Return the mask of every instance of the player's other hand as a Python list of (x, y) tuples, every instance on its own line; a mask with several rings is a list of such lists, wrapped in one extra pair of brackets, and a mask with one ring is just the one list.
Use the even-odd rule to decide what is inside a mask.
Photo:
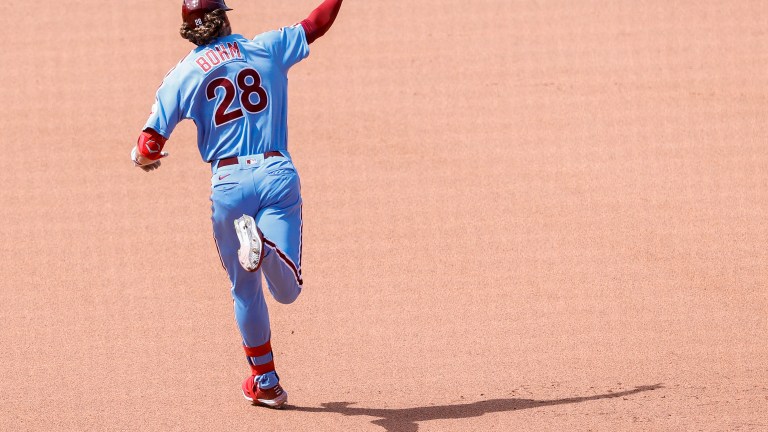
[(138, 151), (137, 147), (134, 147), (131, 152), (131, 158), (135, 166), (140, 168), (146, 172), (154, 170), (160, 167), (161, 163), (160, 159), (167, 157), (169, 154), (166, 152), (161, 152), (159, 158), (154, 160), (148, 158), (144, 156)]

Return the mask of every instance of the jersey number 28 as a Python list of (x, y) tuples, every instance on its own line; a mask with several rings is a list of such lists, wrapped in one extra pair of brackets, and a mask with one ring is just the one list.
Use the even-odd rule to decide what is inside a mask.
[[(266, 91), (261, 85), (261, 78), (256, 70), (249, 68), (240, 71), (237, 76), (237, 86), (240, 90), (240, 102), (243, 109), (250, 113), (258, 113), (266, 109), (268, 102), (268, 97)], [(216, 96), (216, 89), (220, 87), (224, 88), (225, 93), (221, 102), (216, 109), (214, 118), (214, 122), (217, 127), (239, 118), (243, 117), (243, 110), (240, 108), (228, 111), (234, 99), (238, 93), (234, 83), (229, 79), (225, 77), (221, 77), (213, 80), (209, 83), (206, 89), (206, 96), (209, 101), (213, 100)], [(259, 99), (257, 103), (252, 103), (251, 98), (255, 93)]]

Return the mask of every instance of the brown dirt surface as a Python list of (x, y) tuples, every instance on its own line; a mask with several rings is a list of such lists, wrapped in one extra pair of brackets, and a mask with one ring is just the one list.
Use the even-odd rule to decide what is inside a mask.
[[(148, 174), (131, 166), (128, 153), (145, 121), (161, 78), (192, 47), (178, 36), (179, 0), (116, 2), (80, 0), (67, 2), (33, 1), (2, 5), (0, 209), (0, 317), (0, 430), (442, 431), (585, 430), (768, 430), (768, 15), (763, 1), (643, 1), (377, 0), (345, 2), (335, 28), (313, 45), (311, 57), (290, 72), (290, 147), (301, 174), (305, 203), (304, 294), (290, 307), (270, 302), (277, 367), (290, 398), (288, 410), (276, 411), (247, 405), (239, 391), (247, 370), (233, 317), (229, 287), (211, 238), (208, 166), (200, 162), (191, 121), (179, 127), (166, 148), (172, 153), (160, 170)], [(249, 36), (301, 20), (320, 0), (231, 2), (233, 28)]]

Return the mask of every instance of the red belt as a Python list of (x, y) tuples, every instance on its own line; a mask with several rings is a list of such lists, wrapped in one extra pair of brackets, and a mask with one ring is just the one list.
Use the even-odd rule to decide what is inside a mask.
[[(228, 158), (217, 160), (211, 163), (214, 167), (219, 168), (226, 166), (238, 164), (239, 162), (238, 157), (232, 157)], [(283, 154), (278, 151), (270, 151), (263, 154), (264, 159), (272, 157), (283, 157)]]

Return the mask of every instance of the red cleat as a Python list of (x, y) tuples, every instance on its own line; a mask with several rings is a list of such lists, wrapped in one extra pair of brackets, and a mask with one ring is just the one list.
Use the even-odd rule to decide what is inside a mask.
[(242, 387), (243, 396), (255, 405), (261, 405), (271, 408), (280, 409), (287, 401), (288, 396), (287, 392), (283, 390), (279, 383), (275, 386), (269, 389), (262, 389), (254, 382), (255, 376), (250, 376), (243, 382)]

